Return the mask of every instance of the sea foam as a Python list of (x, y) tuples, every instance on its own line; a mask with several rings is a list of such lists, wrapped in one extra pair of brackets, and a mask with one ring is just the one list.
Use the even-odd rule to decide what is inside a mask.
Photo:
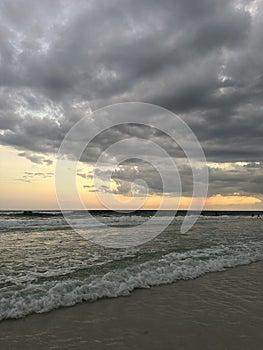
[(164, 256), (146, 262), (133, 264), (125, 268), (117, 268), (103, 274), (95, 274), (82, 278), (71, 277), (46, 281), (42, 283), (27, 283), (23, 288), (19, 288), (11, 293), (7, 290), (1, 294), (0, 305), (0, 319), (15, 318), (19, 318), (32, 313), (43, 313), (64, 306), (70, 306), (85, 301), (95, 301), (100, 298), (115, 297), (127, 295), (137, 288), (147, 288), (154, 286), (173, 283), (179, 280), (193, 279), (210, 272), (221, 271), (227, 268), (248, 264), (259, 260), (263, 260), (263, 242), (254, 242), (237, 242), (229, 246), (223, 244), (208, 248), (190, 250), (185, 252), (175, 252), (163, 255)]

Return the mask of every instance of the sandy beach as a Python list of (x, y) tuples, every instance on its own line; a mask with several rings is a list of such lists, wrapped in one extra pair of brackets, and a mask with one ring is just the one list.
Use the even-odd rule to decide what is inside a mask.
[(84, 303), (68, 308), (64, 308), (45, 314), (35, 314), (22, 319), (1, 321), (0, 326), (0, 335), (1, 349), (140, 349), (234, 349), (261, 349), (263, 340), (262, 328), (263, 324), (263, 295), (262, 291), (263, 279), (263, 263), (259, 262), (249, 265), (227, 270), (223, 272), (211, 273), (194, 280), (182, 281), (169, 285), (151, 288), (146, 290), (136, 290), (129, 296), (110, 299), (105, 299), (92, 303)]

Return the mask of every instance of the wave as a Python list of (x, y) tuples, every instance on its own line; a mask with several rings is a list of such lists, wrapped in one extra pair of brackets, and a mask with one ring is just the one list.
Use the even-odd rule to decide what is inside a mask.
[(193, 279), (210, 272), (222, 271), (228, 268), (252, 263), (263, 259), (263, 242), (258, 242), (250, 241), (246, 243), (238, 242), (230, 246), (220, 245), (208, 248), (191, 250), (184, 252), (173, 252), (151, 260), (141, 263), (137, 263), (121, 269), (117, 268), (101, 275), (91, 275), (87, 277), (73, 277), (62, 280), (51, 280), (41, 283), (28, 283), (16, 290), (12, 290), (3, 289), (0, 301), (0, 319), (15, 318), (20, 318), (32, 313), (44, 313), (60, 307), (70, 306), (85, 301), (95, 301), (102, 298), (109, 298), (127, 295), (137, 288), (148, 288), (154, 286), (173, 283), (179, 280)]
[[(69, 227), (69, 225), (63, 217), (60, 217), (62, 213), (55, 213), (42, 215), (42, 211), (33, 216), (29, 215), (28, 217), (11, 218), (12, 214), (10, 214), (10, 218), (0, 219), (0, 229), (20, 229), (42, 227), (42, 228), (51, 227), (56, 227), (60, 228)], [(102, 223), (108, 225), (139, 225), (147, 221), (150, 217), (137, 215), (109, 216), (102, 216), (96, 217), (98, 221), (94, 223), (94, 221), (88, 218), (85, 218), (84, 215), (75, 217), (73, 212), (70, 220), (71, 224), (75, 225), (80, 228), (89, 228), (98, 226)], [(223, 222), (241, 220), (246, 220), (250, 219), (257, 220), (257, 217), (233, 215), (210, 216), (198, 215), (198, 222)], [(155, 222), (156, 224), (167, 220), (167, 216), (158, 216)], [(174, 223), (184, 221), (184, 216), (175, 216), (173, 220)]]
[(57, 215), (62, 215), (62, 212), (57, 210), (58, 211), (49, 211), (51, 210), (44, 211), (20, 210), (16, 210), (12, 211), (4, 210), (5, 211), (0, 211), (0, 216), (11, 216), (9, 215), (16, 216), (22, 216), (20, 215), (29, 216), (36, 216), (41, 215), (39, 216), (45, 215), (49, 216), (48, 215), (52, 216)]

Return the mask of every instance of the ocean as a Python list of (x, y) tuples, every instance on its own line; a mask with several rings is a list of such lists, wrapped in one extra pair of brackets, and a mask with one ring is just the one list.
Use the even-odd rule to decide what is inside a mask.
[[(115, 298), (130, 294), (136, 289), (168, 284), (183, 280), (195, 279), (206, 274), (253, 263), (263, 260), (263, 241), (262, 218), (249, 212), (203, 212), (193, 227), (185, 234), (179, 233), (185, 212), (179, 212), (172, 222), (159, 236), (138, 247), (117, 249), (100, 246), (86, 240), (72, 229), (59, 211), (35, 211), (31, 212), (15, 211), (1, 211), (0, 216), (0, 320), (24, 317), (33, 313), (43, 313), (63, 307), (75, 305), (86, 301), (93, 302), (103, 298)], [(150, 211), (141, 211), (129, 214), (104, 211), (97, 211), (93, 213), (102, 222), (115, 228), (116, 236), (120, 229), (136, 225), (137, 229), (155, 213)], [(70, 214), (76, 222), (81, 222), (85, 216), (85, 212), (72, 211)], [(95, 236), (97, 228), (93, 225), (89, 228)], [(162, 215), (173, 215), (169, 211)], [(108, 226), (104, 227), (106, 236)]]

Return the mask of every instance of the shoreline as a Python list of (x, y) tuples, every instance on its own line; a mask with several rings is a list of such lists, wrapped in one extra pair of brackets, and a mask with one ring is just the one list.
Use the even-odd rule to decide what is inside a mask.
[(263, 323), (263, 295), (262, 291), (263, 281), (263, 261), (228, 269), (222, 272), (212, 272), (193, 280), (179, 281), (169, 285), (158, 286), (147, 289), (137, 289), (128, 296), (113, 298), (102, 299), (92, 303), (87, 302), (41, 314), (33, 314), (21, 319), (8, 319), (0, 322), (0, 337), (1, 349), (35, 349), (36, 345), (40, 349), (62, 349), (66, 348), (91, 349), (170, 349), (174, 348), (183, 349), (261, 349), (263, 341), (262, 327)]

